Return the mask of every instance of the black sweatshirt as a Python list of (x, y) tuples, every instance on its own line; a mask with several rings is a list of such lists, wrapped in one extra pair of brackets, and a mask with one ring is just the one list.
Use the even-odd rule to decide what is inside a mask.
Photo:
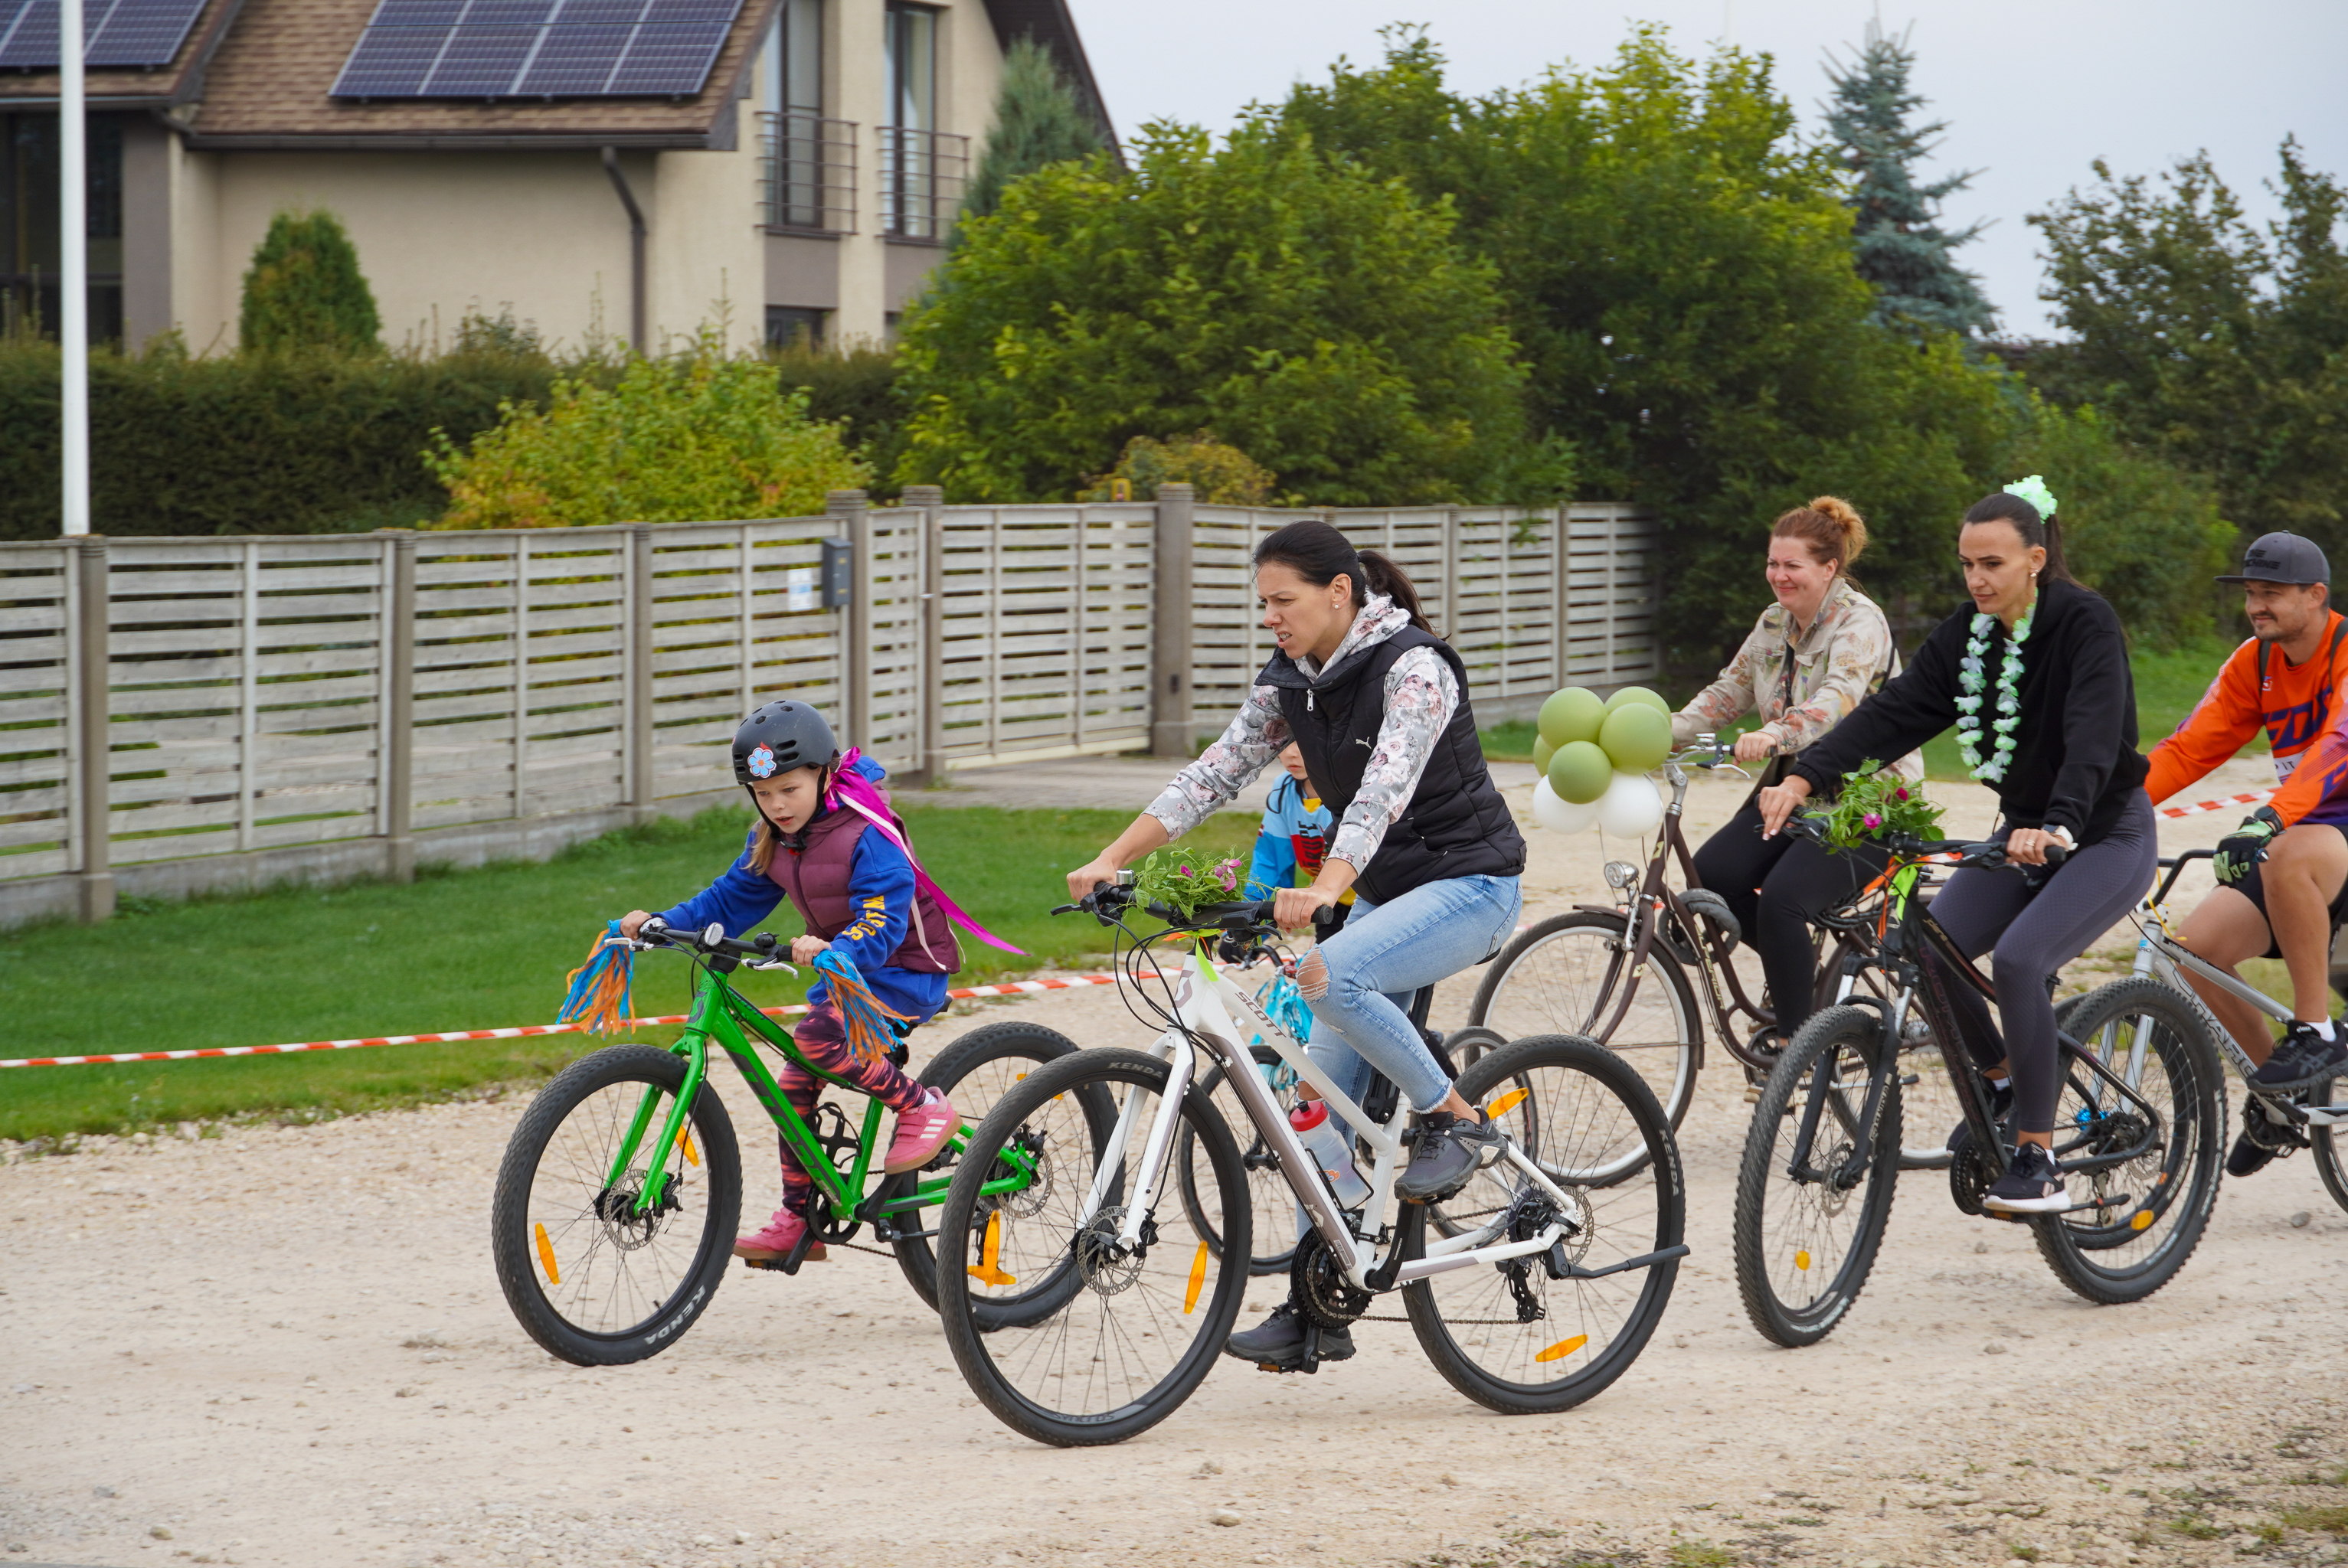
[[(2077, 584), (2054, 579), (2042, 584), (2023, 659), (2015, 749), (1997, 789), (2007, 823), (2015, 827), (2066, 827), (2082, 845), (2104, 837), (2146, 778), (2149, 764), (2138, 752), (2136, 704), (2124, 634), (2114, 610), (2099, 595)], [(1868, 760), (1900, 757), (1956, 723), (1961, 665), (1977, 611), (1970, 603), (1932, 630), (1909, 666), (1800, 753), (1792, 769), (1821, 794)], [(1998, 625), (1986, 652), (1978, 751), (1985, 762), (1994, 754), (1997, 680), (2013, 641)]]

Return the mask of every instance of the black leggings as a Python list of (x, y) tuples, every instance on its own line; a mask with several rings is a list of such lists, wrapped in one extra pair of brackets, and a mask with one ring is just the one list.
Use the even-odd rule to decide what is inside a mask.
[[(2109, 833), (2076, 850), (2036, 888), (2019, 868), (1963, 868), (1953, 873), (1931, 904), (1931, 914), (1969, 959), (1994, 948), (1991, 977), (1997, 990), (2007, 1064), (2015, 1096), (2018, 1132), (2051, 1132), (2059, 1092), (2056, 1026), (2049, 982), (2059, 970), (2128, 914), (2150, 886), (2157, 868), (2157, 821), (2148, 797), (2139, 789)], [(1960, 1010), (1969, 1049), (1976, 1040), (1992, 1040), (1987, 1002), (1969, 985), (1952, 977), (1945, 989)]]
[(1884, 869), (1886, 856), (1873, 847), (1840, 853), (1786, 834), (1764, 840), (1758, 804), (1750, 800), (1694, 852), (1694, 862), (1702, 886), (1720, 894), (1738, 919), (1746, 942), (1761, 958), (1772, 1005), (1785, 1038), (1789, 1040), (1814, 1011), (1815, 965), (1811, 920), (1848, 898)]

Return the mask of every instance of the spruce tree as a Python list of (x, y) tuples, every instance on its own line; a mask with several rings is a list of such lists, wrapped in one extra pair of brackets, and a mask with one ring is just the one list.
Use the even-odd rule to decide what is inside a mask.
[(243, 280), (239, 341), (248, 351), (273, 352), (315, 346), (362, 354), (378, 348), (380, 323), (376, 304), (361, 272), (355, 246), (336, 216), (324, 210), (304, 213), (282, 210), (275, 214)]
[(983, 217), (997, 210), (1004, 189), (1014, 180), (1051, 163), (1089, 158), (1106, 145), (1102, 131), (1046, 48), (1023, 36), (1006, 52), (993, 121), (965, 193), (962, 214)]
[(1992, 326), (1994, 313), (1980, 292), (1976, 277), (1955, 265), (1953, 250), (1979, 235), (1980, 223), (1952, 233), (1938, 226), (1941, 201), (1971, 184), (1971, 171), (1920, 184), (1917, 169), (1947, 123), (1911, 125), (1910, 118), (1926, 102), (1909, 84), (1914, 58), (1905, 36), (1890, 37), (1870, 22), (1863, 44), (1848, 66), (1830, 61), (1827, 71), (1834, 90), (1825, 124), (1856, 180), (1848, 199), (1855, 212), (1856, 270), (1878, 291), (1874, 317), (1887, 326), (1904, 322), (1973, 338)]

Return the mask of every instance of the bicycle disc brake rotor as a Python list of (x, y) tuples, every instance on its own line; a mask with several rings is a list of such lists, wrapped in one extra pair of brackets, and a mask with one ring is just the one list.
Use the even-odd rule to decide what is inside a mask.
[(1820, 1214), (1828, 1217), (1838, 1216), (1847, 1205), (1854, 1187), (1836, 1178), (1849, 1165), (1855, 1153), (1855, 1144), (1847, 1138), (1838, 1142), (1828, 1149), (1824, 1159), (1817, 1162), (1817, 1167), (1825, 1173), (1825, 1179), (1815, 1184), (1818, 1190), (1817, 1207)]
[(683, 1210), (677, 1194), (683, 1177), (672, 1176), (663, 1188), (661, 1199), (650, 1211), (640, 1211), (637, 1205), (645, 1184), (646, 1171), (633, 1167), (617, 1184), (603, 1189), (597, 1195), (592, 1206), (608, 1238), (621, 1251), (634, 1251), (647, 1245), (659, 1234), (664, 1215)]
[[(1041, 1213), (1052, 1194), (1054, 1165), (1044, 1137), (1023, 1130), (1014, 1143), (1030, 1163), (1033, 1173), (1026, 1186), (1000, 1194), (989, 1201), (1003, 1213), (1015, 1218), (1030, 1218)], [(996, 1170), (1004, 1174), (1012, 1173), (1009, 1166), (998, 1163)]]
[(1292, 1266), (1292, 1289), (1308, 1316), (1325, 1329), (1344, 1328), (1365, 1314), (1373, 1301), (1370, 1292), (1351, 1285), (1338, 1258), (1317, 1231), (1308, 1231), (1298, 1245)]
[(1529, 1185), (1515, 1207), (1506, 1233), (1510, 1241), (1531, 1241), (1554, 1222), (1562, 1222), (1564, 1233), (1552, 1250), (1561, 1254), (1563, 1262), (1578, 1266), (1583, 1263), (1594, 1241), (1595, 1214), (1585, 1191), (1576, 1185), (1564, 1187), (1567, 1202), (1561, 1205), (1544, 1192)]
[(1131, 1287), (1138, 1279), (1148, 1247), (1155, 1239), (1155, 1221), (1144, 1221), (1138, 1245), (1128, 1249), (1119, 1243), (1118, 1236), (1127, 1211), (1123, 1204), (1103, 1209), (1076, 1233), (1072, 1252), (1086, 1286), (1103, 1296), (1119, 1294)]

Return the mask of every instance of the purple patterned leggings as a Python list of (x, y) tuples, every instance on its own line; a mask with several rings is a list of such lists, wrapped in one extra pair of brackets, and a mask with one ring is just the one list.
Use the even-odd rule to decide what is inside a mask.
[[(847, 1080), (901, 1114), (921, 1104), (928, 1092), (884, 1056), (859, 1061), (851, 1054), (841, 1013), (828, 998), (802, 1019), (793, 1032), (794, 1041), (812, 1064)], [(787, 1063), (775, 1074), (779, 1087), (803, 1121), (812, 1127), (824, 1081), (795, 1063)], [(805, 1217), (815, 1197), (815, 1184), (787, 1142), (779, 1142), (784, 1208)]]

